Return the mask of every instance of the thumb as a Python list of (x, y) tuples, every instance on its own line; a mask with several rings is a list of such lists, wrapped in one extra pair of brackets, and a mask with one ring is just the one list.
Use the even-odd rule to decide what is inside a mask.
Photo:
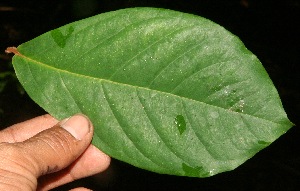
[(88, 118), (82, 115), (78, 114), (62, 121), (53, 127), (49, 129), (43, 131), (31, 138), (23, 142), (17, 143), (15, 145), (18, 149), (19, 160), (18, 165), (25, 167), (24, 169), (28, 170), (31, 175), (37, 178), (43, 175), (58, 171), (68, 166), (80, 156), (85, 150), (89, 145), (91, 141), (93, 133), (93, 127), (91, 123)]

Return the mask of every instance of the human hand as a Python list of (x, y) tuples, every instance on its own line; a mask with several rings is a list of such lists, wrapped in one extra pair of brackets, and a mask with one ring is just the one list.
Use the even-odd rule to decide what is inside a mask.
[[(109, 166), (111, 158), (90, 144), (93, 134), (93, 126), (89, 120), (83, 115), (77, 114), (70, 118), (59, 122), (49, 115), (41, 116), (12, 126), (0, 131), (0, 190), (4, 190), (15, 191), (20, 190), (24, 191), (41, 190), (49, 190), (77, 179), (92, 175), (103, 171)], [(76, 190), (89, 190), (84, 188), (77, 188)]]

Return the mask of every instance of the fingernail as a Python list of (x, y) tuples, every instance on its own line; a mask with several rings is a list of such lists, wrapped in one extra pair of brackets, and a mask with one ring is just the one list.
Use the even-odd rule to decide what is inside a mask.
[(66, 130), (74, 137), (78, 140), (82, 140), (90, 131), (90, 127), (91, 125), (89, 119), (85, 116), (81, 114), (77, 114), (75, 115), (62, 121), (61, 122), (60, 126)]

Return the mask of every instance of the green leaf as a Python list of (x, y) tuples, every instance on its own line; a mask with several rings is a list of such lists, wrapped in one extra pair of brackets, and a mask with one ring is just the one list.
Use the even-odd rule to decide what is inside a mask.
[(149, 8), (131, 8), (102, 14), (69, 24), (44, 34), (19, 46), (13, 59), (13, 63), (18, 78), (30, 96), (49, 113), (59, 119), (81, 112), (89, 116), (95, 127), (93, 143), (103, 151), (113, 157), (141, 168), (160, 173), (186, 176), (205, 177), (234, 169), (286, 132), (292, 125), (287, 117), (275, 88), (259, 60), (248, 50), (238, 38), (220, 26), (201, 17), (169, 10)]

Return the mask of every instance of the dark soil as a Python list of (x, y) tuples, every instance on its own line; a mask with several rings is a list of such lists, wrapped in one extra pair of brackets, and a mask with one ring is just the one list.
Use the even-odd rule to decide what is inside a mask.
[[(300, 125), (299, 115), (300, 111), (300, 95), (299, 70), (300, 58), (299, 54), (300, 48), (300, 0), (284, 0), (278, 1), (256, 0), (234, 0), (230, 1), (218, 0), (162, 0), (158, 1), (144, 0), (89, 0), (83, 1), (43, 0), (14, 0), (14, 1), (0, 1), (0, 73), (7, 71), (13, 71), (11, 65), (11, 56), (3, 53), (7, 46), (16, 46), (52, 29), (77, 20), (101, 13), (128, 7), (145, 6), (166, 8), (199, 15), (209, 19), (223, 26), (230, 31), (240, 37), (245, 44), (262, 62), (278, 90), (285, 109), (291, 121)], [(85, 186), (97, 190), (221, 190), (300, 190), (300, 131), (297, 126), (289, 131), (275, 142), (242, 165), (233, 171), (220, 174), (210, 178), (201, 179), (161, 175), (139, 169), (115, 160), (113, 160), (111, 167), (104, 173), (78, 181), (60, 188), (56, 190), (67, 190), (75, 186)], [(8, 75), (6, 87), (0, 93), (0, 129), (45, 113), (42, 109), (31, 100), (21, 89), (14, 77)]]

